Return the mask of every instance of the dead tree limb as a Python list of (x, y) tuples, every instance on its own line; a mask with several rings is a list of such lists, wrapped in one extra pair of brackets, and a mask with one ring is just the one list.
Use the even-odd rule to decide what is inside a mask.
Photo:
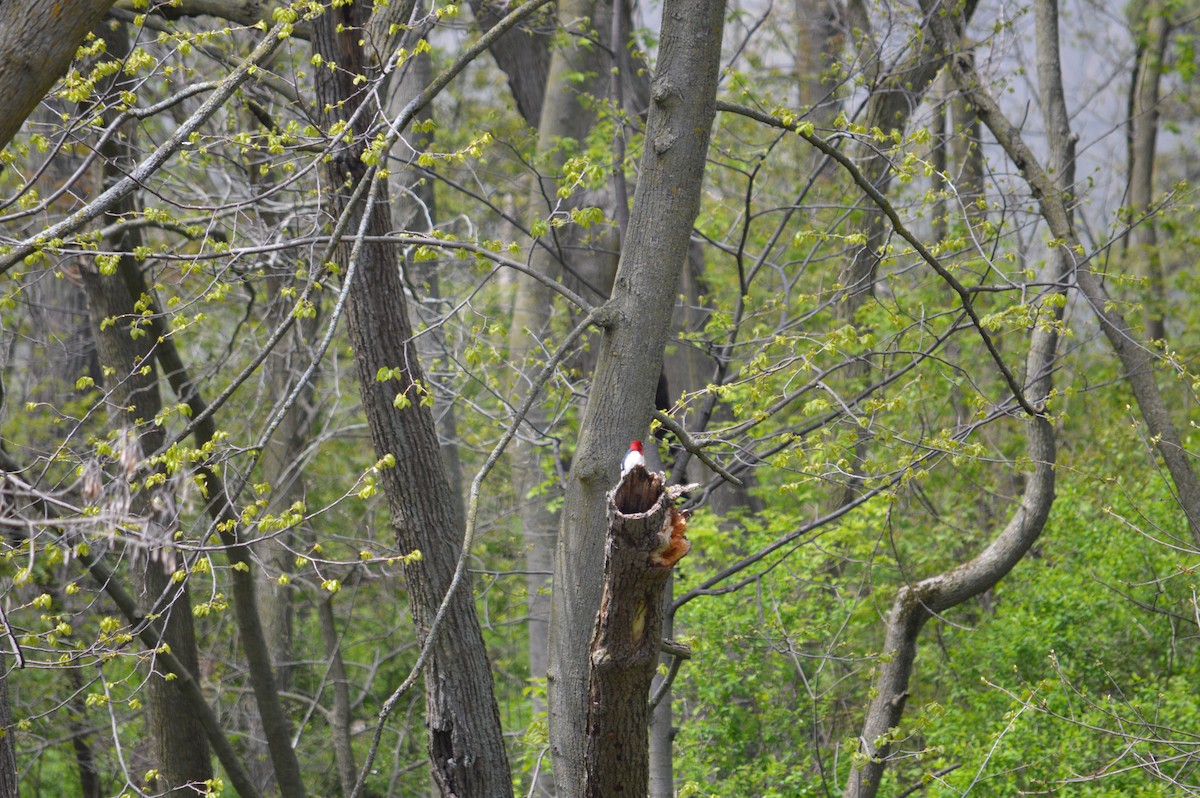
[(649, 771), (648, 736), (651, 707), (648, 698), (663, 642), (664, 597), (671, 569), (691, 548), (685, 536), (687, 513), (676, 508), (675, 501), (686, 488), (665, 488), (663, 476), (636, 465), (609, 495), (609, 518), (602, 597), (590, 650), (589, 704), (587, 726), (585, 795), (595, 798), (619, 795), (634, 798), (647, 795)]

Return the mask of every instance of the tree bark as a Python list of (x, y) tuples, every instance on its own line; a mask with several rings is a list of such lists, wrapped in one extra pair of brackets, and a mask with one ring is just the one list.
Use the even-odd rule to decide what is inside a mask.
[(1129, 233), (1128, 246), (1134, 262), (1147, 281), (1148, 296), (1146, 300), (1145, 333), (1149, 341), (1165, 340), (1164, 320), (1166, 299), (1165, 280), (1161, 255), (1158, 249), (1156, 220), (1152, 217), (1140, 219), (1152, 211), (1154, 166), (1159, 118), (1159, 88), (1165, 54), (1171, 30), (1167, 12), (1162, 3), (1152, 0), (1144, 9), (1143, 27), (1132, 91), (1132, 107), (1128, 202), (1132, 228)]
[(649, 777), (648, 735), (650, 720), (649, 692), (656, 670), (663, 639), (664, 601), (672, 567), (689, 550), (684, 536), (685, 516), (674, 508), (674, 496), (664, 488), (663, 476), (635, 466), (610, 494), (601, 604), (591, 645), (585, 795), (592, 798), (647, 796)]
[[(555, 94), (546, 90), (549, 66), (551, 62), (551, 36), (533, 19), (506, 33), (489, 49), (500, 70), (505, 74), (519, 112), (530, 127), (539, 128), (544, 100), (548, 95), (554, 102)], [(508, 11), (508, 4), (494, 0), (470, 0), (472, 11), (482, 30), (487, 31), (496, 25)]]
[[(347, 244), (338, 253), (343, 275), (350, 279), (347, 317), (366, 417), (377, 456), (395, 458), (395, 466), (382, 469), (381, 477), (400, 551), (421, 551), (421, 560), (404, 564), (411, 611), (422, 644), (441, 601), (448, 591), (460, 551), (461, 529), (443, 470), (433, 416), (420, 400), (425, 381), (418, 361), (394, 248), (383, 243), (362, 243), (352, 279)], [(434, 640), (425, 675), (427, 723), (434, 780), (444, 796), (499, 798), (513, 793), (490, 670), (469, 583), (455, 591), (439, 635)], [(354, 81), (365, 72), (365, 58), (356, 32), (366, 21), (358, 4), (328, 9), (315, 23), (314, 50), (338, 70), (318, 70), (317, 95), (327, 125), (350, 119), (367, 96)], [(371, 175), (362, 160), (363, 135), (370, 123), (365, 114), (351, 128), (358, 138), (353, 145), (335, 152), (325, 167), (331, 189), (326, 196), (330, 213), (336, 219), (346, 211), (350, 189)], [(386, 187), (379, 186), (380, 200), (366, 209), (350, 208), (351, 230), (366, 212), (368, 236), (386, 236), (391, 227)], [(408, 407), (400, 408), (393, 402), (399, 394), (409, 398)], [(387, 369), (394, 377), (380, 381), (380, 369)]]
[(352, 744), (351, 730), (352, 712), (348, 678), (341, 652), (341, 645), (334, 616), (332, 598), (319, 602), (317, 607), (322, 641), (328, 665), (328, 678), (332, 695), (331, 724), (331, 738), (342, 795), (347, 796), (352, 794), (358, 775)]
[(592, 626), (600, 603), (607, 486), (613, 484), (621, 454), (649, 425), (678, 283), (699, 201), (713, 116), (725, 7), (720, 0), (687, 3), (670, 0), (664, 6), (659, 61), (652, 87), (652, 103), (636, 193), (612, 295), (605, 312), (597, 365), (568, 482), (556, 555), (552, 607), (549, 683), (551, 745), (560, 796), (583, 796), (587, 706), (588, 651)]
[(15, 729), (13, 722), (7, 686), (8, 667), (6, 657), (0, 654), (0, 798), (19, 798), (19, 780), (17, 772), (14, 741)]
[(49, 3), (38, 0), (5, 0), (0, 6), (0, 97), (5, 97), (5, 113), (0, 116), (0, 147), (6, 146), (24, 121), (54, 84), (66, 71), (78, 48), (112, 5), (114, 0), (86, 0), (70, 3)]

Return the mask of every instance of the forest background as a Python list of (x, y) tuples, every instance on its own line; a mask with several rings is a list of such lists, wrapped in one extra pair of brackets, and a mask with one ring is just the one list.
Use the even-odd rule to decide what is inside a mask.
[[(470, 3), (87, 0), (70, 9), (28, 0), (0, 2), (0, 343), (2, 347), (0, 795), (611, 796), (601, 778), (626, 779), (627, 796), (1173, 795), (1200, 794), (1197, 418), (1195, 223), (1197, 12), (1189, 1), (856, 0)], [(605, 584), (608, 497), (630, 439), (682, 494), (692, 551), (670, 573), (645, 679), (602, 694), (593, 638)], [(621, 768), (600, 767), (598, 723), (631, 710)]]

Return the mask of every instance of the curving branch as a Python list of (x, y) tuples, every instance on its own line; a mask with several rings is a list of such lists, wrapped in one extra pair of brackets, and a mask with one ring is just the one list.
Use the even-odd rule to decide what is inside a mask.
[(1041, 415), (1044, 411), (1028, 400), (1014, 375), (1004, 361), (973, 305), (975, 292), (963, 285), (904, 223), (895, 209), (869, 178), (858, 168), (850, 158), (812, 130), (812, 126), (797, 122), (789, 122), (756, 110), (719, 101), (718, 110), (742, 115), (766, 124), (794, 131), (802, 138), (837, 162), (887, 217), (896, 232), (912, 246), (914, 250), (951, 288), (959, 297), (962, 305), (1018, 404), (1030, 417)]
[[(1033, 467), (1018, 507), (1002, 531), (973, 559), (943, 573), (900, 587), (890, 612), (871, 703), (866, 714), (843, 798), (875, 798), (893, 745), (898, 740), (921, 629), (929, 619), (989, 590), (1009, 573), (1042, 533), (1054, 501), (1056, 438), (1054, 428), (1043, 411), (1030, 420), (1026, 433), (1026, 457)], [(1054, 170), (1062, 182), (1049, 188), (1057, 195), (1066, 190), (1074, 180), (1074, 146), (1062, 91), (1058, 38), (1057, 8), (1054, 0), (1037, 0), (1035, 4), (1039, 83), (1051, 146)], [(1057, 351), (1061, 306), (1054, 303), (1050, 322), (1036, 325), (1032, 333), (1026, 361), (1025, 389), (1032, 401), (1044, 409), (1052, 387), (1051, 374)], [(1044, 280), (1061, 285), (1075, 264), (1070, 252), (1058, 247), (1046, 265)]]

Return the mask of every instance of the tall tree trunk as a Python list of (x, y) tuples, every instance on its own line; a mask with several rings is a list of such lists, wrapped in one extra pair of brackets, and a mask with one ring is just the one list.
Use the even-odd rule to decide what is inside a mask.
[(7, 686), (8, 666), (6, 658), (0, 654), (0, 798), (19, 798), (19, 780), (17, 772), (14, 741), (15, 733)]
[[(673, 777), (674, 773), (673, 746), (674, 731), (673, 726), (673, 710), (670, 689), (652, 710), (649, 732), (649, 776), (648, 795), (652, 798), (673, 798), (675, 794)], [(661, 633), (664, 639), (672, 639), (674, 632), (673, 614), (669, 611), (673, 600), (674, 570), (669, 573), (664, 593), (665, 606)], [(663, 655), (661, 664), (670, 665), (670, 655)], [(658, 679), (654, 688), (658, 690)]]
[(724, 2), (668, 0), (664, 7), (658, 66), (651, 86), (652, 101), (638, 183), (620, 264), (603, 324), (598, 361), (569, 478), (555, 560), (549, 681), (551, 743), (559, 794), (572, 798), (583, 795), (587, 708), (588, 649), (600, 599), (607, 490), (615, 481), (622, 451), (649, 426), (679, 279), (698, 208), (714, 108), (724, 17)]
[[(443, 469), (433, 416), (420, 400), (424, 382), (412, 334), (394, 246), (362, 241), (357, 264), (349, 263), (350, 246), (343, 243), (338, 256), (349, 289), (347, 317), (366, 417), (377, 456), (394, 458), (395, 465), (382, 470), (382, 480), (399, 549), (421, 551), (422, 558), (404, 565), (411, 612), (422, 644), (440, 603), (450, 587), (460, 550), (462, 530)], [(425, 680), (429, 749), (435, 781), (444, 796), (499, 798), (513, 793), (489, 665), (468, 581), (455, 591), (426, 665)], [(366, 20), (361, 5), (330, 7), (315, 23), (314, 51), (339, 69), (318, 71), (317, 96), (327, 126), (350, 119), (367, 98), (355, 80), (367, 70), (359, 31)], [(368, 236), (384, 236), (392, 229), (386, 186), (377, 186), (380, 199), (367, 208), (346, 208), (351, 188), (374, 175), (361, 159), (369, 119), (365, 113), (350, 128), (358, 138), (353, 145), (334, 153), (326, 165), (328, 210), (335, 219), (348, 211), (353, 231), (366, 212)], [(397, 395), (408, 397), (407, 408), (395, 405)], [(379, 379), (381, 368), (393, 377)]]
[[(923, 26), (913, 56), (890, 69), (871, 87), (864, 123), (868, 130), (878, 127), (885, 131), (905, 131), (913, 113), (946, 61), (945, 48)], [(854, 255), (843, 280), (845, 299), (839, 304), (838, 318), (849, 322), (874, 292), (875, 277), (887, 229), (886, 220), (881, 212), (872, 208), (864, 211), (867, 243)], [(894, 172), (887, 152), (873, 146), (863, 148), (861, 170), (881, 193), (886, 195)], [(962, 14), (952, 15), (955, 28), (959, 30), (969, 22), (977, 4), (976, 0), (967, 0)], [(878, 45), (869, 39), (859, 45), (868, 63), (877, 58)]]
[[(960, 203), (965, 209), (967, 223), (973, 226), (987, 219), (986, 206), (980, 206), (985, 199), (984, 182), (984, 164), (981, 137), (981, 127), (979, 117), (969, 98), (956, 93), (951, 102), (951, 119), (952, 129), (950, 138), (955, 172), (955, 189)], [(973, 63), (974, 55), (972, 51), (958, 53), (958, 57)]]
[(1148, 296), (1146, 300), (1145, 333), (1149, 341), (1165, 340), (1164, 318), (1166, 299), (1165, 278), (1161, 255), (1158, 249), (1156, 221), (1153, 216), (1139, 220), (1152, 210), (1154, 167), (1159, 116), (1159, 89), (1164, 59), (1171, 29), (1168, 13), (1162, 2), (1151, 0), (1143, 10), (1138, 56), (1132, 90), (1132, 106), (1128, 201), (1130, 216), (1134, 225), (1129, 234), (1128, 245), (1133, 261), (1147, 281)]
[[(564, 0), (558, 7), (559, 25), (571, 34), (566, 43), (551, 52), (545, 103), (542, 107), (535, 164), (537, 171), (529, 203), (538, 219), (581, 206), (580, 192), (563, 201), (556, 192), (565, 159), (564, 142), (582, 143), (597, 123), (597, 108), (587, 97), (600, 99), (608, 94), (610, 57), (592, 43), (582, 24), (604, 36), (609, 35), (612, 0)], [(549, 418), (542, 403), (532, 404), (521, 431), (509, 446), (508, 454), (526, 554), (529, 661), (531, 678), (545, 678), (549, 667), (550, 581), (560, 517), (552, 508), (560, 495), (558, 474), (561, 470), (548, 428)], [(554, 317), (554, 294), (542, 282), (532, 279), (517, 280), (509, 341), (509, 359), (519, 371), (515, 394), (534, 389), (532, 378), (542, 368), (543, 354)], [(530, 268), (554, 280), (563, 279), (564, 263), (569, 271), (599, 271), (590, 261), (614, 261), (613, 254), (590, 250), (571, 227), (551, 228), (544, 246), (535, 245), (529, 257)], [(540, 772), (538, 789), (553, 794), (553, 773)], [(554, 487), (548, 491), (543, 488), (548, 480)], [(535, 713), (546, 708), (536, 702)]]
[(340, 785), (344, 796), (351, 796), (358, 776), (354, 755), (350, 727), (352, 719), (349, 682), (341, 651), (341, 642), (334, 615), (332, 597), (318, 603), (318, 616), (321, 635), (329, 670), (328, 677), (332, 696), (331, 721), (331, 738)]

